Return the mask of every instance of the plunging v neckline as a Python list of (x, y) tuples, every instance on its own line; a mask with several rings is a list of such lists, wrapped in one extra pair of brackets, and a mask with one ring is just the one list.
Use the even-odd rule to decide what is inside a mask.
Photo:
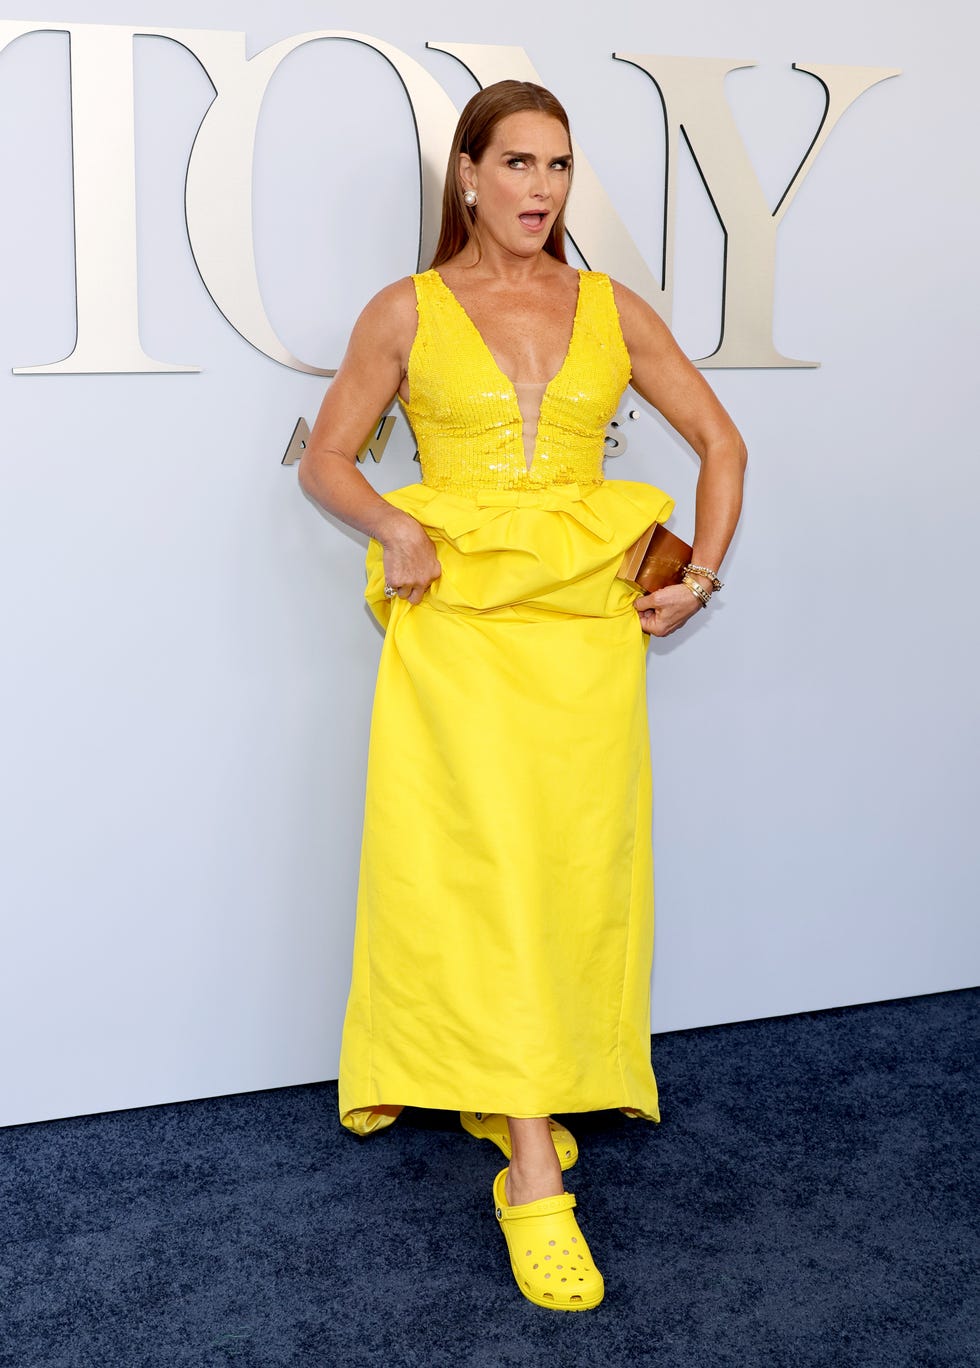
[[(501, 378), (514, 390), (515, 383), (500, 366), (483, 335), (461, 302), (436, 268), (431, 268), (433, 273), (476, 335), (486, 355)], [(546, 384), (542, 397), (542, 406), (552, 386), (556, 383), (567, 367), (577, 335), (583, 295), (582, 282), (584, 272), (578, 270), (578, 291), (569, 339), (564, 357), (559, 368)], [(513, 402), (517, 403), (516, 389)]]

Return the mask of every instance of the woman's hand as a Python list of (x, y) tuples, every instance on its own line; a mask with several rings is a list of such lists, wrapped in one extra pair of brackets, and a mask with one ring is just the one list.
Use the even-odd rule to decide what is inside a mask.
[(398, 596), (418, 605), (429, 585), (441, 574), (441, 566), (436, 556), (432, 541), (420, 523), (408, 514), (399, 513), (381, 533), (379, 537), (383, 547), (383, 561), (386, 584), (395, 588)]
[(675, 631), (700, 610), (702, 605), (692, 591), (683, 584), (671, 585), (640, 597), (634, 602), (644, 633), (658, 637), (664, 637)]

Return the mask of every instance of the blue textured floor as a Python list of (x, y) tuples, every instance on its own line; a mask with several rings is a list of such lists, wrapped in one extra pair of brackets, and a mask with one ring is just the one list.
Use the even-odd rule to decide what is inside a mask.
[(447, 1113), (407, 1112), (385, 1133), (358, 1142), (336, 1123), (336, 1085), (324, 1084), (0, 1130), (2, 1228), (0, 1365), (10, 1368), (176, 1368), (188, 1365), (433, 1368), (655, 1364), (660, 1368), (976, 1368), (980, 1363), (977, 1209), (979, 991), (963, 992), (657, 1036), (653, 1056), (662, 1091), (663, 1119), (659, 1127), (606, 1113), (569, 1118), (583, 1153), (567, 1184), (579, 1195), (580, 1219), (607, 1280), (607, 1298), (597, 1310), (572, 1316), (535, 1309), (515, 1289), (488, 1195), (499, 1152), (465, 1135)]

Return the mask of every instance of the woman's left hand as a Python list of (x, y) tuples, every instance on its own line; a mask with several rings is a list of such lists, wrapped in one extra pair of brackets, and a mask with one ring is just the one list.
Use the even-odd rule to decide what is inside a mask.
[(642, 629), (645, 633), (658, 637), (664, 637), (675, 631), (697, 612), (701, 610), (701, 604), (689, 588), (682, 584), (675, 584), (639, 597), (634, 604), (639, 616)]

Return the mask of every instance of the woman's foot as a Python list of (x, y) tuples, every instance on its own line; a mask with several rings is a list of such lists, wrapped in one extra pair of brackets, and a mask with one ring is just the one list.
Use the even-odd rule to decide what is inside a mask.
[(512, 1272), (522, 1294), (537, 1306), (560, 1311), (583, 1311), (599, 1305), (604, 1296), (604, 1279), (592, 1261), (591, 1252), (574, 1216), (575, 1196), (568, 1192), (520, 1205), (511, 1205), (504, 1190), (509, 1171), (503, 1170), (497, 1175), (493, 1190), (495, 1214), (507, 1244)]
[(564, 1191), (562, 1172), (553, 1139), (548, 1117), (524, 1118), (508, 1117), (512, 1154), (505, 1183), (506, 1202), (511, 1206), (520, 1205), (547, 1197), (557, 1196)]

